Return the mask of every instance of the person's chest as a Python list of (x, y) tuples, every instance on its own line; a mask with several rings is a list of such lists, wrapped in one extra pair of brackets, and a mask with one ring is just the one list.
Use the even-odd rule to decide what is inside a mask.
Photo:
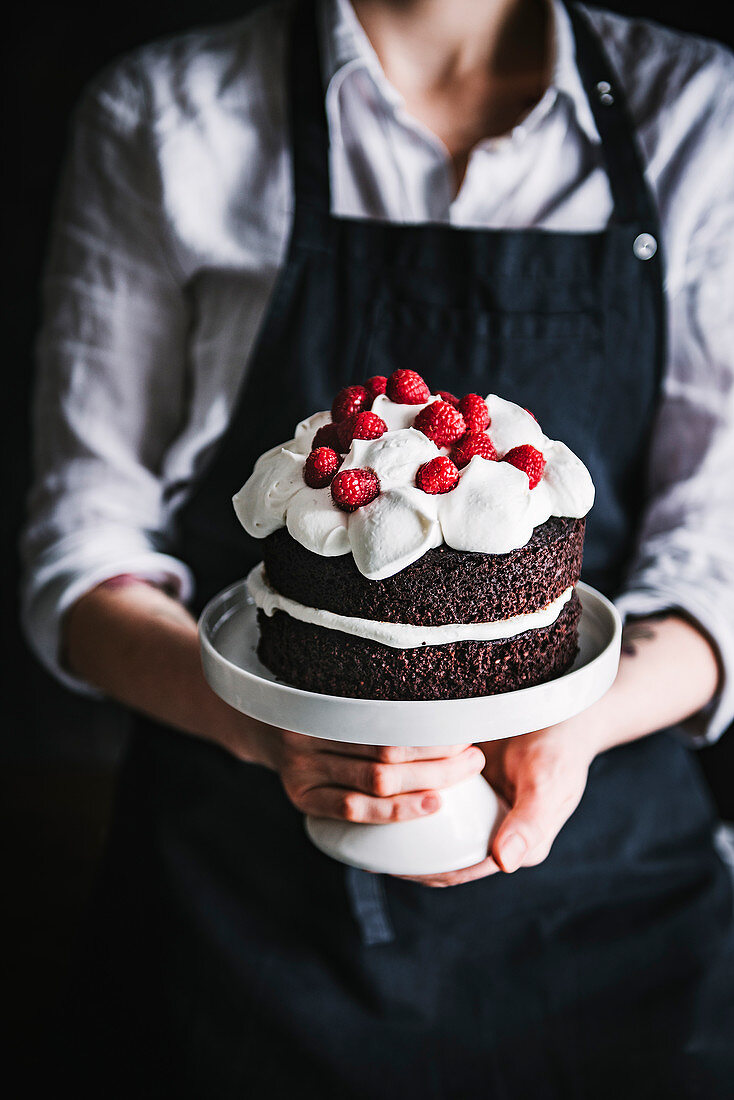
[[(192, 383), (191, 419), (167, 457), (173, 470), (190, 463), (189, 446), (216, 436), (224, 424), (286, 256), (294, 205), (291, 151), (284, 104), (285, 89), (276, 85), (270, 92), (280, 100), (271, 111), (233, 111), (225, 101), (214, 101), (194, 121), (176, 126), (159, 146), (159, 160), (168, 230), (191, 308), (189, 360)], [(448, 223), (458, 227), (538, 227), (571, 232), (600, 229), (607, 223), (612, 203), (598, 148), (574, 125), (572, 107), (561, 97), (541, 102), (527, 124), (516, 127), (509, 136), (481, 143), (472, 151), (458, 196), (451, 157), (441, 141), (406, 112), (381, 101), (367, 73), (355, 70), (343, 81), (332, 82), (325, 101), (330, 135), (330, 170), (333, 210), (337, 216), (409, 223)]]
[[(561, 96), (548, 95), (522, 123), (505, 136), (480, 142), (470, 153), (462, 185), (456, 195), (455, 167), (443, 142), (404, 109), (383, 103), (367, 73), (358, 71), (331, 87), (325, 101), (330, 133), (330, 170), (333, 210), (336, 216), (414, 223), (448, 223), (460, 228), (541, 228), (573, 232), (603, 228), (613, 207), (598, 143), (592, 142), (574, 122), (572, 106)], [(294, 205), (291, 152), (287, 126), (272, 127), (265, 116), (242, 117), (216, 102), (194, 124), (179, 127), (160, 145), (159, 158), (169, 236), (193, 306), (192, 364), (211, 360), (210, 371), (219, 375), (233, 352), (240, 363), (243, 347), (250, 346), (267, 298), (285, 258)]]
[(436, 222), (475, 228), (544, 228), (577, 232), (603, 228), (613, 206), (598, 142), (591, 141), (575, 123), (572, 104), (550, 90), (521, 123), (504, 135), (479, 141), (468, 153), (458, 194), (456, 184), (456, 163), (445, 141), (401, 104), (384, 104), (366, 72), (354, 72), (326, 96), (331, 138), (331, 173), (335, 213), (355, 217), (376, 217), (406, 223)]
[[(511, 228), (544, 228), (577, 232), (603, 228), (611, 211), (611, 196), (598, 142), (591, 141), (575, 123), (570, 102), (550, 92), (523, 121), (506, 135), (481, 141), (469, 153), (464, 177), (457, 194), (455, 166), (444, 142), (404, 108), (382, 103), (366, 72), (354, 72), (327, 95), (333, 211), (338, 216), (379, 219), (405, 223), (438, 222), (464, 227)], [(293, 209), (292, 158), (286, 125), (274, 130), (267, 119), (234, 114), (215, 102), (194, 124), (183, 125), (160, 143), (159, 160), (169, 237), (182, 270), (192, 282), (211, 271), (236, 270), (251, 277), (283, 260)]]

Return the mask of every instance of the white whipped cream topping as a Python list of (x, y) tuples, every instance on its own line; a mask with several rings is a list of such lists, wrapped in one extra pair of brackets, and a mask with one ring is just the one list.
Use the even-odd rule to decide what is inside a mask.
[(393, 575), (421, 557), (428, 550), (439, 545), (444, 541), (437, 515), (437, 499), (412, 486), (381, 492), (373, 503), (377, 506), (361, 508), (350, 517), (349, 538), (356, 566), (362, 574), (372, 580), (380, 580)]
[(294, 440), (284, 444), (282, 446), (307, 456), (310, 452), (313, 438), (319, 428), (332, 422), (329, 410), (316, 413), (302, 421), (297, 426)]
[(307, 455), (294, 452), (288, 445), (269, 450), (257, 460), (253, 473), (245, 485), (233, 498), (235, 512), (249, 534), (263, 539), (276, 530), (286, 525), (287, 513), (295, 496), (306, 487), (303, 478), (303, 466)]
[(248, 590), (256, 605), (270, 617), (278, 610), (286, 612), (291, 617), (310, 624), (343, 632), (398, 649), (406, 649), (447, 644), (466, 640), (491, 641), (510, 638), (531, 629), (539, 629), (552, 625), (573, 594), (573, 587), (569, 587), (556, 599), (540, 610), (495, 621), (426, 627), (417, 625), (371, 620), (350, 616), (345, 616), (321, 609), (305, 606), (282, 595), (269, 585), (264, 566), (261, 562), (247, 577)]
[(447, 544), (464, 550), (488, 553), (502, 553), (524, 545), (529, 541), (535, 525), (528, 477), (524, 472), (505, 462), (488, 461), (476, 455), (463, 470), (458, 485), (449, 493), (436, 497), (440, 504), (441, 527)]
[(528, 476), (508, 463), (487, 461), (477, 456), (461, 471), (458, 485), (448, 494), (429, 495), (414, 487), (418, 466), (449, 450), (440, 448), (410, 425), (424, 405), (397, 405), (382, 394), (376, 398), (371, 409), (385, 421), (389, 430), (378, 440), (355, 440), (340, 469), (372, 467), (380, 480), (381, 492), (373, 502), (348, 514), (333, 505), (329, 488), (313, 489), (306, 486), (301, 473), (316, 430), (331, 421), (329, 411), (317, 413), (298, 424), (294, 439), (261, 455), (250, 478), (232, 500), (236, 514), (249, 534), (262, 538), (285, 525), (295, 541), (322, 557), (352, 553), (359, 571), (369, 579), (381, 580), (399, 571), (442, 542), (459, 550), (503, 554), (526, 545), (534, 529), (552, 516), (582, 518), (593, 505), (594, 489), (588, 470), (564, 443), (547, 438), (533, 417), (518, 405), (491, 394), (486, 399), (491, 419), (488, 433), (500, 457), (516, 446), (529, 443), (543, 453), (546, 464), (540, 483), (531, 491)]
[(291, 536), (307, 549), (323, 556), (338, 556), (350, 552), (351, 548), (348, 530), (348, 514), (334, 507), (330, 493), (308, 487), (302, 481), (302, 487), (292, 498), (287, 508), (286, 525)]
[[(436, 457), (439, 452), (434, 443), (421, 432), (411, 426), (406, 428), (389, 430), (377, 440), (354, 440), (339, 470), (354, 468), (372, 468), (379, 478), (381, 493), (388, 490), (414, 486), (416, 473), (420, 465)], [(422, 497), (430, 496), (417, 489)]]
[(371, 408), (372, 412), (381, 417), (390, 431), (409, 428), (413, 425), (415, 418), (422, 409), (440, 399), (436, 396), (431, 396), (428, 401), (422, 404), (404, 404), (392, 402), (384, 393), (375, 398)]
[(544, 444), (547, 440), (534, 417), (523, 408), (491, 393), (485, 400), (490, 414), (490, 424), (488, 432), (497, 452), (501, 456), (514, 447), (525, 443), (529, 444), (544, 452)]

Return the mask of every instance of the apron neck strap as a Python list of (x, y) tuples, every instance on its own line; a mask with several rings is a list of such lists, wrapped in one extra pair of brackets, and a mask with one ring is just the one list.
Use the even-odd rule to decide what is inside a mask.
[(589, 23), (588, 18), (576, 5), (564, 0), (573, 29), (576, 46), (576, 61), (579, 73), (601, 141), (601, 147), (614, 204), (613, 218), (618, 222), (643, 222), (652, 230), (657, 224), (657, 208), (646, 181), (632, 121), (616, 75), (598, 36)]
[(329, 136), (318, 34), (316, 0), (297, 0), (292, 16), (289, 39), (287, 92), (289, 104), (296, 216), (313, 208), (328, 215), (331, 208), (329, 170)]
[[(653, 232), (657, 224), (656, 206), (646, 182), (632, 123), (610, 62), (587, 18), (576, 6), (565, 1), (576, 40), (576, 59), (580, 75), (601, 140), (601, 146), (614, 204), (613, 220), (621, 223), (644, 222)], [(288, 61), (288, 90), (292, 143), (296, 216), (315, 210), (328, 215), (331, 208), (329, 168), (329, 135), (318, 37), (317, 0), (298, 0), (291, 21)]]

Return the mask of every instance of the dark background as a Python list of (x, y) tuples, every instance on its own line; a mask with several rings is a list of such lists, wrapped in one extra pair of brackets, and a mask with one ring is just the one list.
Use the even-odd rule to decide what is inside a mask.
[[(3, 430), (5, 483), (2, 501), (5, 613), (3, 617), (3, 732), (0, 753), (3, 794), (0, 823), (6, 851), (3, 886), (13, 929), (6, 941), (11, 970), (4, 1000), (12, 1030), (22, 1045), (42, 1023), (45, 1009), (60, 983), (104, 835), (117, 765), (125, 743), (126, 716), (111, 704), (93, 703), (66, 692), (35, 663), (18, 629), (18, 568), (16, 544), (30, 474), (28, 409), (33, 380), (33, 338), (38, 324), (39, 282), (55, 186), (65, 146), (69, 115), (85, 83), (110, 60), (146, 41), (194, 26), (236, 19), (257, 4), (249, 0), (128, 0), (120, 5), (100, 4), (91, 12), (80, 5), (53, 3), (17, 4), (5, 26), (3, 146), (5, 170), (3, 293), (6, 392)], [(734, 45), (733, 32), (725, 30), (727, 6), (716, 0), (701, 0), (696, 4), (610, 0), (606, 7), (643, 16)], [(699, 756), (713, 780), (723, 814), (734, 820), (734, 734), (723, 743)]]

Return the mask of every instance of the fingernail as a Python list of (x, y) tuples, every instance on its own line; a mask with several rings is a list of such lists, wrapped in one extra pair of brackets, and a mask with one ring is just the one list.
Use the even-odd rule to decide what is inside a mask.
[(499, 856), (504, 871), (509, 872), (515, 871), (519, 867), (524, 856), (527, 850), (527, 845), (524, 839), (520, 834), (512, 833), (505, 839), (500, 848)]
[(421, 808), (424, 813), (432, 813), (438, 810), (441, 804), (439, 796), (435, 794), (429, 794), (424, 796), (421, 802)]

